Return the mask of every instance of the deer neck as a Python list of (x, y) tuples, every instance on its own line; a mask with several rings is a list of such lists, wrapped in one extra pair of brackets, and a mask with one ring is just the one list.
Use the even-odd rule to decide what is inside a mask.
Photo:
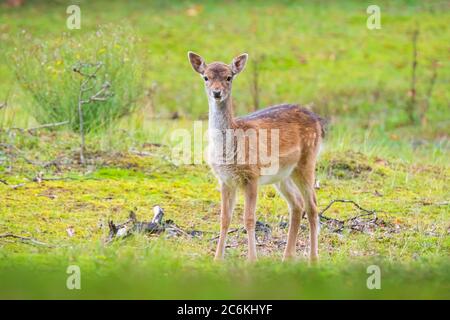
[(232, 101), (230, 96), (224, 100), (219, 102), (212, 98), (208, 97), (209, 105), (209, 129), (224, 130), (233, 128), (233, 118)]

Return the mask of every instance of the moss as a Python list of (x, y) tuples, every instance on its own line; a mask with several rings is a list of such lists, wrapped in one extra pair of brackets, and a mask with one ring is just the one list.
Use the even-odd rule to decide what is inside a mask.
[[(49, 168), (45, 176), (70, 176), (70, 179), (38, 182), (27, 182), (25, 178), (33, 175), (32, 167), (18, 164), (7, 176), (8, 181), (25, 181), (24, 185), (16, 189), (0, 184), (0, 193), (2, 198), (0, 232), (28, 233), (50, 243), (85, 244), (101, 240), (106, 234), (106, 220), (111, 219), (120, 221), (127, 218), (129, 210), (136, 210), (140, 220), (149, 220), (152, 215), (151, 209), (153, 205), (160, 205), (166, 210), (166, 219), (172, 219), (183, 228), (217, 232), (220, 197), (215, 179), (206, 166), (175, 166), (166, 160), (167, 150), (157, 149), (152, 156), (139, 156), (124, 152), (111, 154), (103, 152), (97, 154), (98, 164), (90, 173), (84, 174), (81, 167), (62, 166)], [(353, 151), (335, 152), (326, 151), (322, 156), (317, 169), (321, 187), (318, 193), (319, 208), (323, 208), (333, 199), (352, 199), (364, 207), (376, 210), (383, 219), (400, 226), (403, 230), (418, 229), (422, 232), (445, 232), (448, 211), (446, 206), (435, 205), (449, 197), (444, 178), (449, 176), (449, 170), (445, 167), (400, 163), (392, 159), (384, 160)], [(351, 241), (342, 247), (335, 234), (324, 232), (321, 237), (322, 254), (327, 259), (334, 259), (341, 255), (383, 255), (389, 252), (391, 260), (397, 260), (416, 255), (432, 256), (441, 254), (448, 246), (448, 242), (438, 241), (410, 232), (403, 231), (398, 234), (379, 234), (375, 243), (370, 243), (371, 235), (359, 235), (345, 234), (341, 236)], [(257, 214), (258, 219), (276, 227), (280, 221), (288, 221), (287, 206), (270, 185), (261, 188)], [(354, 207), (344, 204), (336, 204), (326, 212), (329, 217), (348, 218), (359, 213)], [(204, 239), (197, 241), (180, 241), (187, 247), (194, 246), (202, 255), (209, 256), (214, 246)], [(21, 252), (37, 251), (46, 252), (45, 248), (34, 248), (15, 243), (4, 243), (3, 250)], [(233, 221), (233, 227), (241, 226), (242, 198), (240, 196)], [(245, 245), (240, 245), (230, 253), (239, 257), (245, 253)], [(263, 250), (265, 255), (278, 257), (282, 249)], [(66, 229), (72, 225), (75, 231), (74, 237), (68, 237)], [(307, 230), (302, 230), (299, 242), (306, 243)], [(416, 241), (418, 246), (402, 245), (407, 233), (407, 243)], [(284, 237), (286, 231), (278, 230), (279, 236)]]

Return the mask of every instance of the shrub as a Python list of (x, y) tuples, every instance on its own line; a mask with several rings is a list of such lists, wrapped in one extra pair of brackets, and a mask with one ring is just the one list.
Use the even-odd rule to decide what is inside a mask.
[(77, 130), (79, 126), (77, 107), (80, 86), (82, 75), (72, 71), (75, 64), (82, 62), (95, 64), (101, 62), (105, 65), (97, 76), (97, 80), (92, 91), (96, 92), (106, 80), (110, 83), (113, 96), (105, 102), (94, 102), (84, 107), (84, 126), (87, 131), (103, 127), (112, 121), (134, 111), (136, 102), (142, 91), (142, 65), (138, 62), (137, 46), (138, 40), (129, 28), (113, 26), (102, 26), (97, 31), (77, 36), (66, 33), (51, 41), (44, 41), (34, 38), (28, 32), (23, 32), (14, 50), (12, 67), (18, 81), (23, 89), (32, 96), (32, 104), (24, 106), (33, 117), (40, 123), (49, 123), (69, 120), (71, 129)]

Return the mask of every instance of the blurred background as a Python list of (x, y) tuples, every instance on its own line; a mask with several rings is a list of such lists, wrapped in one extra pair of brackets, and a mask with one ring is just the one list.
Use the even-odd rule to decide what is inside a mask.
[[(450, 7), (448, 1), (266, 1), (227, 0), (221, 1), (72, 1), (4, 0), (0, 2), (0, 284), (0, 296), (8, 298), (420, 298), (449, 298), (449, 168), (450, 100), (449, 79)], [(245, 265), (245, 234), (233, 233), (227, 253), (228, 261), (218, 267), (211, 259), (218, 230), (219, 198), (215, 179), (206, 165), (175, 165), (170, 161), (173, 142), (169, 137), (175, 129), (193, 130), (193, 121), (207, 121), (208, 108), (201, 78), (192, 70), (186, 55), (190, 49), (210, 61), (230, 62), (237, 54), (249, 53), (247, 68), (234, 80), (233, 101), (237, 116), (281, 102), (302, 104), (329, 120), (329, 128), (317, 169), (319, 209), (323, 210), (335, 199), (352, 200), (377, 214), (372, 222), (354, 220), (361, 211), (350, 203), (337, 203), (327, 209), (320, 240), (321, 266), (309, 269), (304, 259), (290, 264), (279, 264), (286, 237), (287, 207), (271, 188), (262, 188), (258, 208), (258, 219), (272, 227), (271, 237), (257, 247), (263, 261), (253, 266)], [(169, 218), (185, 230), (197, 230), (200, 236), (155, 239), (141, 235), (105, 246), (109, 220), (125, 221), (132, 209), (141, 221), (151, 219), (151, 206), (160, 204)], [(383, 267), (383, 291), (366, 289), (367, 266), (374, 263)], [(67, 264), (80, 265), (84, 278), (81, 291), (66, 290)], [(301, 232), (298, 245), (299, 256), (305, 257), (308, 246), (306, 223)], [(367, 28), (374, 22), (369, 4), (380, 8), (380, 29)], [(232, 228), (240, 228), (242, 204), (238, 204)], [(352, 224), (336, 229), (332, 222)]]
[(13, 125), (26, 122), (64, 121), (76, 98), (79, 78), (70, 71), (76, 61), (95, 63), (101, 61), (108, 65), (103, 72), (109, 74), (116, 96), (102, 111), (120, 115), (139, 109), (145, 117), (201, 119), (207, 117), (207, 106), (200, 81), (192, 72), (186, 58), (186, 51), (191, 50), (204, 56), (207, 61), (229, 61), (239, 53), (248, 52), (250, 56), (249, 65), (234, 85), (234, 102), (238, 115), (280, 102), (312, 103), (314, 111), (328, 118), (349, 117), (355, 125), (386, 130), (407, 127), (432, 139), (448, 135), (449, 70), (448, 65), (448, 1), (378, 1), (381, 12), (381, 29), (368, 30), (366, 5), (357, 1), (314, 1), (204, 1), (197, 3), (190, 1), (94, 1), (75, 1), (80, 7), (80, 29), (71, 30), (65, 25), (71, 14), (65, 13), (69, 3), (62, 1), (5, 1), (1, 7), (1, 21), (0, 32), (2, 52), (0, 100), (8, 99), (15, 115), (13, 120), (8, 116), (2, 121)]

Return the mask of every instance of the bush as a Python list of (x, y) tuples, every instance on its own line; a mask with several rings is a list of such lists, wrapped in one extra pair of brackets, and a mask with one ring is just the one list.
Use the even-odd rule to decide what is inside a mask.
[(79, 126), (77, 107), (80, 86), (83, 76), (73, 71), (73, 67), (80, 62), (96, 64), (101, 61), (105, 66), (97, 73), (97, 80), (91, 92), (96, 92), (106, 80), (110, 83), (113, 96), (104, 102), (93, 102), (83, 107), (85, 129), (89, 131), (103, 127), (112, 121), (134, 111), (136, 106), (136, 101), (142, 92), (142, 65), (138, 62), (137, 45), (138, 40), (130, 29), (116, 26), (103, 26), (95, 32), (77, 36), (66, 33), (51, 41), (43, 41), (33, 38), (28, 32), (23, 32), (14, 50), (12, 66), (16, 77), (24, 91), (31, 95), (34, 103), (25, 106), (30, 114), (40, 123), (50, 123), (69, 120), (71, 129), (77, 130)]

